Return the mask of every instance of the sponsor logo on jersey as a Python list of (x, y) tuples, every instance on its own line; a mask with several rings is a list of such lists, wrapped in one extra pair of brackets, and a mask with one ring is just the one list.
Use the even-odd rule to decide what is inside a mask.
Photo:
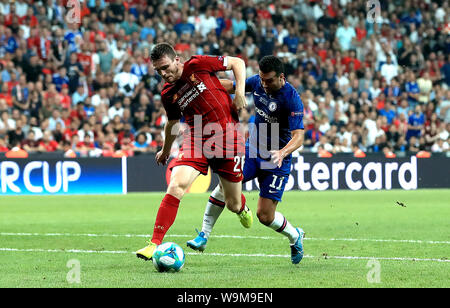
[[(177, 101), (177, 103), (180, 107), (180, 110), (183, 111), (188, 105), (190, 103), (203, 92), (207, 88), (203, 82), (199, 82), (196, 86), (192, 87), (186, 91), (180, 99), (178, 99), (178, 94), (174, 94), (174, 101)], [(184, 87), (181, 89), (183, 90), (186, 88)]]
[(262, 117), (264, 118), (265, 122), (272, 123), (277, 123), (277, 119), (276, 117), (272, 117), (270, 116), (265, 112), (257, 107), (255, 107), (255, 111)]
[(197, 86), (198, 91), (200, 91), (200, 93), (201, 93), (208, 88), (206, 86), (203, 82), (200, 82)]

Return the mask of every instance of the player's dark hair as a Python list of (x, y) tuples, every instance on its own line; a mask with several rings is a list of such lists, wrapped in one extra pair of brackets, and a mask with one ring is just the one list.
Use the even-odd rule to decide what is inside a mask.
[(152, 61), (155, 61), (160, 59), (165, 56), (169, 57), (172, 61), (176, 56), (176, 53), (174, 49), (170, 44), (166, 43), (160, 43), (156, 45), (155, 45), (151, 52), (150, 56)]
[(278, 77), (281, 73), (284, 73), (284, 66), (281, 60), (275, 56), (269, 55), (268, 56), (264, 56), (259, 62), (259, 69), (264, 73), (269, 73), (273, 71), (275, 72)]

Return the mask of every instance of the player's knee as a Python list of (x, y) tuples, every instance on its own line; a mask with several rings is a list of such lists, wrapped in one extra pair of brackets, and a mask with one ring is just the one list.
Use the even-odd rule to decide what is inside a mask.
[(167, 192), (168, 193), (181, 200), (181, 199), (184, 195), (186, 192), (188, 188), (187, 185), (182, 182), (172, 180), (169, 185)]
[(267, 226), (271, 224), (272, 223), (274, 218), (273, 215), (273, 214), (260, 210), (258, 210), (257, 213), (257, 217), (260, 223)]

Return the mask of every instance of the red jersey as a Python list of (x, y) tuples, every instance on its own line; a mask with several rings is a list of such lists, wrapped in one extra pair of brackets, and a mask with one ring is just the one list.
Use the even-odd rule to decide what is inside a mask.
[(63, 135), (65, 139), (65, 140), (69, 141), (71, 140), (73, 136), (78, 134), (78, 130), (72, 130), (69, 128), (68, 128), (64, 131)]
[(89, 75), (91, 70), (92, 62), (92, 55), (85, 53), (78, 53), (77, 56), (77, 60), (82, 66), (86, 75)]
[(357, 40), (360, 41), (367, 36), (367, 30), (363, 29), (365, 28), (360, 28), (358, 27), (354, 29), (356, 30), (355, 31), (357, 36)]
[[(221, 126), (223, 134), (227, 132), (227, 126), (230, 130), (230, 124), (236, 125), (239, 121), (238, 113), (233, 104), (231, 98), (215, 74), (215, 72), (227, 70), (227, 58), (221, 56), (217, 57), (209, 56), (192, 56), (184, 65), (183, 73), (179, 80), (172, 84), (168, 83), (165, 84), (161, 94), (163, 104), (169, 120), (177, 120), (184, 117), (186, 122), (189, 126), (192, 139), (201, 138), (202, 143), (208, 140), (224, 137), (222, 146), (227, 150), (236, 151), (238, 140), (235, 135), (227, 135), (234, 140), (233, 144), (225, 139), (225, 135), (210, 129), (212, 125), (205, 129), (206, 125), (212, 123), (217, 127), (217, 124)], [(194, 122), (194, 116), (198, 117), (201, 116), (201, 132), (199, 125), (195, 129), (194, 125), (199, 119)], [(186, 149), (187, 144), (184, 142), (183, 147)], [(198, 133), (202, 133), (201, 137)]]
[(26, 15), (20, 18), (19, 19), (19, 24), (23, 25), (24, 24), (25, 24), (27, 20), (29, 21), (29, 25), (30, 27), (34, 27), (38, 25), (38, 19), (34, 16), (35, 15), (31, 16)]
[(71, 109), (72, 101), (71, 97), (68, 95), (59, 94), (60, 103), (63, 109), (67, 109), (69, 110)]
[(93, 142), (88, 143), (82, 142), (78, 142), (76, 145), (77, 148), (80, 148), (85, 147), (91, 149), (95, 149), (95, 146)]
[(58, 143), (56, 141), (52, 140), (47, 143), (46, 143), (42, 141), (38, 144), (43, 147), (44, 147), (47, 152), (52, 152), (56, 151), (58, 147)]

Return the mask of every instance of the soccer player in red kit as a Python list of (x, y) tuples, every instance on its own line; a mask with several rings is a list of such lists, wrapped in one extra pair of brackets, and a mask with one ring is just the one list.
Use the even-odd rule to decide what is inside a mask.
[[(162, 102), (167, 114), (168, 120), (164, 128), (165, 136), (163, 148), (156, 155), (156, 163), (161, 164), (166, 164), (169, 158), (172, 145), (177, 136), (174, 128), (183, 116), (188, 127), (180, 153), (172, 169), (171, 178), (166, 194), (161, 203), (157, 214), (152, 237), (147, 246), (136, 252), (137, 257), (147, 260), (151, 259), (157, 246), (162, 243), (164, 236), (175, 220), (180, 202), (186, 191), (200, 174), (207, 174), (209, 166), (218, 175), (224, 191), (225, 204), (229, 210), (237, 214), (245, 228), (250, 227), (253, 220), (251, 211), (245, 204), (245, 199), (242, 193), (242, 174), (243, 158), (245, 154), (244, 141), (236, 127), (239, 122), (237, 111), (246, 106), (245, 93), (245, 83), (246, 75), (244, 61), (236, 57), (193, 56), (187, 61), (182, 63), (172, 46), (166, 43), (159, 43), (152, 49), (151, 58), (154, 68), (166, 82), (161, 94)], [(214, 72), (232, 70), (236, 81), (235, 99), (231, 99)]]

